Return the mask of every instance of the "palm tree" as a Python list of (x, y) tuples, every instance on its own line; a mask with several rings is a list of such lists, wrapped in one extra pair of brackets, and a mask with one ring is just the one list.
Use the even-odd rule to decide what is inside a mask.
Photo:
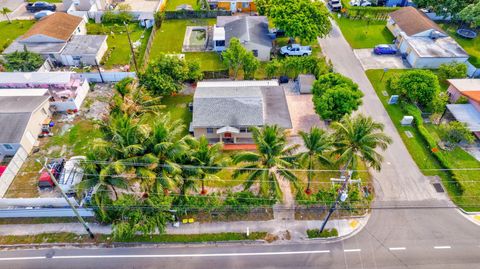
[(356, 116), (346, 116), (339, 122), (332, 123), (332, 128), (335, 130), (334, 135), (335, 139), (334, 144), (335, 149), (332, 153), (338, 156), (337, 162), (344, 165), (344, 169), (356, 169), (359, 159), (365, 162), (368, 166), (377, 170), (381, 170), (381, 164), (384, 158), (375, 150), (378, 148), (385, 150), (392, 141), (390, 137), (383, 133), (384, 125), (380, 123), (374, 122), (372, 118), (360, 114)]
[(4, 7), (0, 10), (0, 13), (6, 17), (9, 23), (11, 23), (11, 21), (8, 15), (8, 13), (12, 12), (12, 10), (8, 9), (10, 8)]
[(312, 127), (308, 133), (301, 131), (299, 133), (302, 138), (305, 147), (307, 151), (299, 153), (297, 157), (300, 163), (308, 170), (307, 173), (308, 183), (305, 192), (309, 196), (312, 192), (310, 188), (311, 182), (313, 175), (313, 171), (311, 171), (315, 169), (317, 163), (323, 164), (327, 164), (327, 165), (331, 163), (330, 159), (326, 156), (332, 148), (332, 140), (329, 134), (323, 130), (316, 127)]
[(279, 199), (282, 195), (277, 176), (281, 175), (292, 183), (297, 186), (297, 177), (287, 169), (293, 166), (294, 157), (293, 153), (299, 146), (288, 146), (285, 132), (275, 125), (271, 126), (266, 126), (261, 129), (257, 127), (252, 128), (253, 139), (257, 147), (257, 152), (243, 152), (236, 154), (233, 158), (234, 164), (244, 164), (244, 166), (234, 172), (234, 177), (238, 177), (241, 174), (248, 174), (244, 186), (245, 190), (249, 188), (257, 181), (259, 181), (260, 189), (260, 193), (265, 196), (274, 196)]
[(193, 168), (195, 176), (201, 181), (201, 195), (207, 194), (207, 190), (205, 188), (205, 180), (220, 180), (215, 174), (219, 172), (224, 163), (221, 152), (222, 147), (222, 143), (217, 143), (210, 146), (208, 140), (204, 135), (198, 139), (191, 137), (189, 137), (185, 140), (191, 152), (191, 165), (195, 167)]
[(152, 125), (152, 129), (146, 144), (146, 148), (156, 156), (158, 161), (157, 176), (155, 187), (157, 190), (163, 190), (165, 194), (176, 184), (180, 181), (179, 177), (181, 173), (181, 166), (179, 163), (180, 158), (187, 154), (188, 148), (184, 141), (182, 135), (184, 128), (181, 120), (172, 121), (169, 114), (166, 114), (160, 117), (157, 117)]

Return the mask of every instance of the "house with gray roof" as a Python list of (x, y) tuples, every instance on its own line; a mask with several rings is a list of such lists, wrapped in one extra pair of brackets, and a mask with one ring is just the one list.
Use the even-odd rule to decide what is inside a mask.
[(221, 81), (217, 82), (210, 82), (204, 85), (199, 84), (194, 94), (193, 107), (193, 118), (190, 127), (190, 131), (197, 137), (205, 136), (213, 142), (238, 143), (251, 143), (251, 134), (249, 128), (253, 126), (261, 127), (265, 125), (277, 125), (282, 128), (287, 129), (291, 129), (292, 125), (284, 91), (282, 87), (272, 81), (266, 81), (266, 83), (259, 83), (251, 84), (240, 81)]
[(262, 61), (268, 61), (270, 58), (272, 47), (272, 39), (269, 34), (268, 27), (268, 19), (264, 16), (217, 16), (217, 23), (214, 28), (213, 35), (214, 50), (220, 52), (228, 48), (230, 40), (233, 38), (237, 38), (246, 49), (252, 51), (257, 58)]
[(41, 131), (42, 125), (51, 115), (49, 108), (49, 95), (42, 96), (0, 96), (0, 120), (2, 128), (0, 128), (0, 163), (5, 157), (14, 156), (19, 148), (23, 148), (26, 152), (30, 152), (35, 144)]

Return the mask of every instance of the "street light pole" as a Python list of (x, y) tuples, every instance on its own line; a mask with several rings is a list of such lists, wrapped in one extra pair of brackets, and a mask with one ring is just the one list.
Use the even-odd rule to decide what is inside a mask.
[[(348, 166), (351, 162), (352, 158), (351, 160), (350, 158), (345, 168), (342, 172), (345, 176), (345, 180), (343, 182), (340, 190), (336, 199), (332, 204), (327, 215), (327, 216), (322, 224), (320, 231), (320, 233), (322, 233), (329, 219), (333, 213), (335, 211), (338, 204), (342, 199), (344, 195), (344, 190), (345, 190), (350, 179), (352, 173), (347, 171)], [(346, 176), (345, 173), (346, 171), (347, 173), (346, 172)]]
[(124, 20), (124, 25), (126, 30), (129, 43), (132, 56), (136, 72), (138, 73), (139, 72), (137, 63), (134, 50), (131, 39), (128, 27), (128, 25)]
[(85, 229), (88, 233), (91, 239), (95, 238), (94, 234), (92, 233), (89, 227), (82, 217), (80, 215), (75, 207), (71, 202), (67, 196), (62, 189), (61, 189), (57, 180), (53, 174), (47, 166), (46, 167), (47, 157), (44, 164), (38, 159), (35, 160), (42, 165), (43, 169), (45, 169), (49, 175), (52, 180), (54, 184), (60, 191), (63, 197), (71, 208), (79, 221), (81, 222)]

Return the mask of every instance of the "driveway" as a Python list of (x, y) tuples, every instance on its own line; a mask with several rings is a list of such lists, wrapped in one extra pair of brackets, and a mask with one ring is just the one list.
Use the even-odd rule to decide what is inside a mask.
[(405, 69), (410, 67), (405, 65), (400, 55), (377, 55), (373, 53), (373, 49), (355, 49), (353, 51), (356, 57), (359, 61), (364, 70), (373, 69), (382, 69), (386, 68), (391, 69)]
[(386, 202), (390, 204), (402, 201), (411, 201), (424, 202), (428, 201), (435, 202), (440, 201), (448, 203), (448, 198), (445, 194), (437, 193), (427, 177), (423, 175), (410, 155), (395, 127), (389, 116), (375, 92), (373, 87), (366, 75), (359, 60), (355, 56), (351, 48), (343, 36), (336, 23), (332, 21), (332, 30), (328, 37), (319, 40), (320, 45), (325, 55), (332, 61), (335, 71), (340, 73), (350, 78), (359, 85), (365, 95), (363, 99), (363, 104), (358, 111), (370, 116), (376, 121), (383, 123), (385, 126), (384, 132), (393, 139), (393, 143), (386, 151), (382, 153), (384, 160), (383, 166), (381, 171), (371, 171), (374, 182), (377, 201)]
[(298, 131), (309, 131), (312, 126), (316, 126), (321, 128), (325, 127), (324, 122), (320, 120), (319, 116), (315, 112), (312, 100), (312, 94), (303, 94), (299, 95), (287, 95), (286, 97), (292, 123), (293, 128), (291, 134), (292, 135), (298, 135)]
[[(0, 0), (0, 10), (4, 8), (7, 8), (12, 11), (8, 15), (10, 19), (16, 19), (16, 15), (15, 14), (20, 12), (22, 10), (26, 11), (24, 7), (25, 4), (23, 0)], [(7, 17), (3, 15), (0, 15), (0, 21), (6, 21), (7, 19)]]

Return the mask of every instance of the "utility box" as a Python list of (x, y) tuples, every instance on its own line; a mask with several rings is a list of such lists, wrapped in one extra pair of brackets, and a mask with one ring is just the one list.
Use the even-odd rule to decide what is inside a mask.
[(406, 126), (407, 126), (411, 125), (414, 119), (413, 116), (404, 116), (402, 120), (401, 121), (401, 125)]

